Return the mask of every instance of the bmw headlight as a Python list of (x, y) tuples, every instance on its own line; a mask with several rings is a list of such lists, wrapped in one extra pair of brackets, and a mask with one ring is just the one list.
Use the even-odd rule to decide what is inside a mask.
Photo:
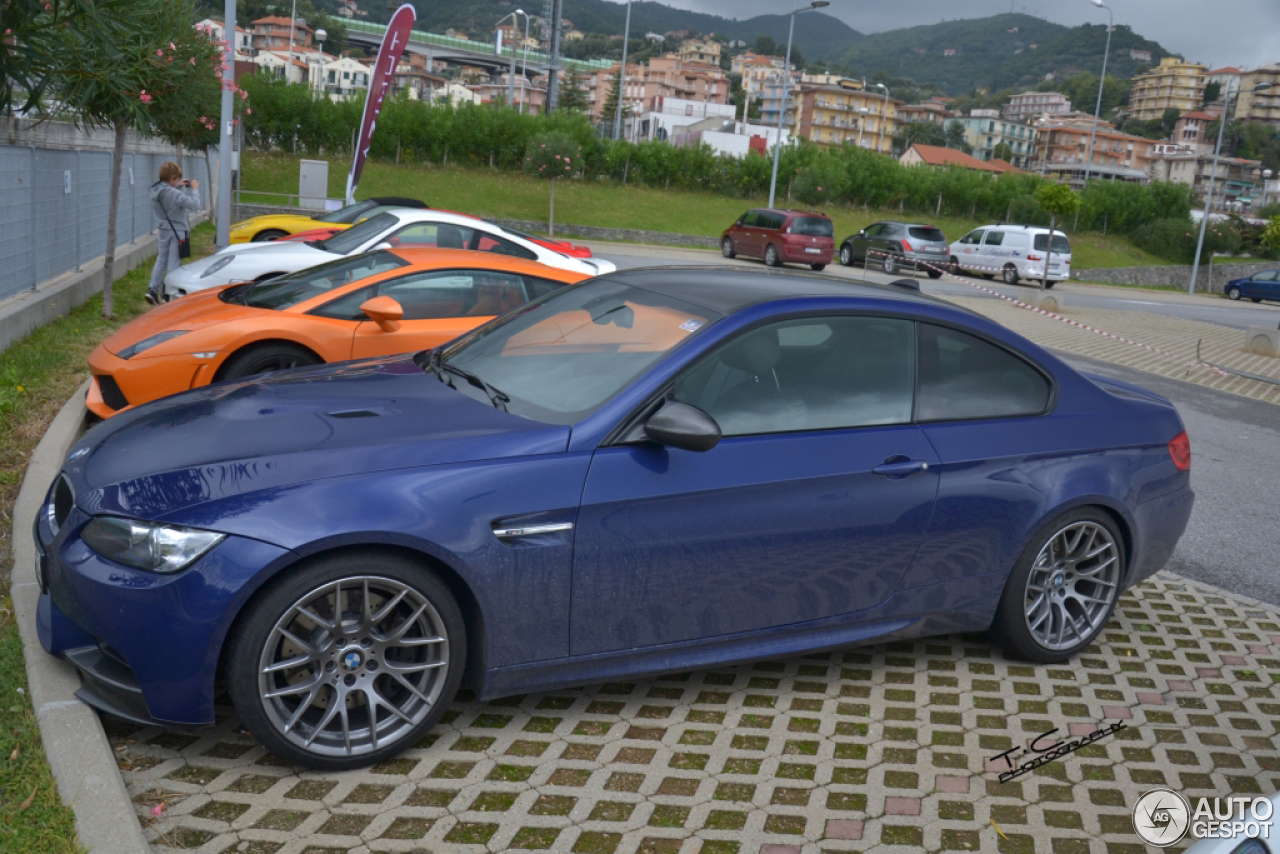
[(201, 278), (207, 277), (221, 270), (230, 264), (234, 259), (234, 255), (227, 255), (215, 261), (206, 268), (200, 275)]
[(116, 355), (122, 359), (129, 359), (142, 352), (176, 337), (187, 334), (189, 330), (174, 330), (161, 333), (145, 338), (119, 351)]
[(113, 561), (136, 568), (159, 573), (174, 573), (186, 567), (225, 539), (225, 535), (209, 531), (118, 517), (100, 516), (90, 521), (81, 532), (81, 539), (97, 553)]

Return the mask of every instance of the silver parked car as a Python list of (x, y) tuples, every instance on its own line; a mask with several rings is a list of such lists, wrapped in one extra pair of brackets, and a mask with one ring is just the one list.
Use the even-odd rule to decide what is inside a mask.
[(845, 239), (839, 249), (839, 261), (847, 267), (860, 262), (863, 266), (880, 265), (886, 273), (892, 275), (902, 268), (924, 269), (932, 279), (939, 278), (948, 261), (948, 244), (942, 230), (930, 225), (889, 221), (880, 221)]

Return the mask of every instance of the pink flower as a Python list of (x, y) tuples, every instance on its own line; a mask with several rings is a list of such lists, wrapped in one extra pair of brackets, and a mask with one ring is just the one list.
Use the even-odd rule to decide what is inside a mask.
[(247, 100), (248, 96), (248, 92), (244, 90), (239, 90), (240, 95), (242, 100)]
[(176, 50), (176, 48), (173, 42), (169, 42), (169, 46), (171, 50)]
[(143, 103), (150, 103), (152, 100), (152, 96), (146, 93), (145, 89), (141, 89), (139, 95), (140, 101)]
[(154, 817), (158, 819), (162, 816), (165, 808), (165, 802), (161, 802), (153, 807), (152, 806), (151, 813)]
[(196, 62), (194, 57), (193, 57), (189, 59), (189, 63), (194, 66), (196, 65)]
[(161, 49), (157, 49), (156, 54), (158, 56), (163, 56), (163, 50)]
[(246, 115), (251, 115), (252, 113), (252, 109), (250, 108), (246, 108)]

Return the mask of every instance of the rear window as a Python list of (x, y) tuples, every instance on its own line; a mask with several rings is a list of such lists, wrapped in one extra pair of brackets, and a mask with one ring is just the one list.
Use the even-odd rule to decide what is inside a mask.
[(916, 419), (923, 422), (949, 421), (1037, 415), (1045, 411), (1050, 400), (1052, 389), (1047, 379), (1037, 370), (1011, 353), (986, 341), (956, 330), (921, 323), (918, 330), (919, 366)]
[[(1071, 247), (1069, 241), (1065, 235), (1058, 234), (1054, 234), (1052, 248), (1052, 252), (1062, 254), (1071, 254)], [(1044, 233), (1034, 235), (1033, 249), (1040, 251), (1047, 251), (1048, 247), (1048, 234)]]
[(831, 221), (824, 217), (796, 217), (792, 223), (791, 230), (793, 234), (808, 236), (833, 237), (833, 227)]
[(931, 227), (917, 226), (909, 228), (910, 236), (917, 239), (928, 242), (945, 242), (945, 236), (939, 229)]

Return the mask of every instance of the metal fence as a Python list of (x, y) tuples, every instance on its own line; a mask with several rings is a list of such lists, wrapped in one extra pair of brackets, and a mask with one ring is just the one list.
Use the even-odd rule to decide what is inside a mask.
[[(34, 288), (40, 283), (73, 270), (105, 253), (110, 191), (111, 152), (98, 150), (81, 151), (0, 145), (0, 272), (0, 301)], [(148, 189), (156, 180), (161, 163), (174, 159), (173, 154), (126, 153), (123, 162), (117, 225), (117, 242), (123, 245), (155, 230)], [(201, 182), (202, 201), (208, 207), (209, 167), (203, 155), (184, 157), (184, 175)]]

